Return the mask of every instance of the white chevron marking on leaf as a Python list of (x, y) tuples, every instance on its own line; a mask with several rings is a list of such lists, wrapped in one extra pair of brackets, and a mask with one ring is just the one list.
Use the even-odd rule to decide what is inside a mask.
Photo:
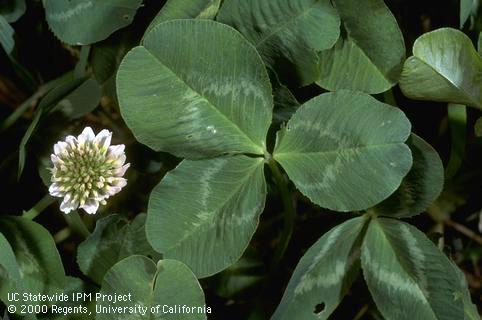
[(69, 20), (69, 19), (83, 11), (92, 7), (93, 7), (93, 3), (92, 1), (88, 1), (86, 2), (80, 3), (77, 5), (66, 11), (56, 13), (52, 13), (48, 14), (49, 19), (54, 20), (61, 22)]

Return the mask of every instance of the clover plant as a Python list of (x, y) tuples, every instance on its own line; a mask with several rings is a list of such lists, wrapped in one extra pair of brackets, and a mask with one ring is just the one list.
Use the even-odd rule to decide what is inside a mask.
[[(479, 177), (478, 152), (468, 153), (474, 145), (480, 150), (482, 95), (482, 58), (473, 41), (480, 30), (478, 5), (460, 1), (460, 30), (449, 27), (429, 28), (412, 35), (405, 26), (403, 11), (397, 1), (369, 0), (171, 0), (158, 2), (135, 0), (45, 0), (33, 3), (11, 0), (0, 4), (0, 59), (14, 80), (4, 83), (29, 83), (34, 93), (30, 98), (24, 97), (0, 122), (2, 141), (16, 140), (14, 158), (7, 156), (0, 166), (23, 194), (44, 194), (36, 204), (27, 195), (25, 206), (7, 198), (0, 220), (0, 311), (5, 307), (5, 319), (317, 319), (474, 320), (480, 317), (463, 270), (468, 273), (462, 254), (444, 249), (460, 247), (462, 241), (444, 228), (450, 228), (468, 238), (475, 275), (479, 272), (481, 236), (451, 217), (465, 205), (480, 211), (479, 200), (472, 197), (470, 176)], [(68, 55), (66, 66), (50, 78), (25, 61), (24, 26), (42, 26), (34, 31), (57, 45), (53, 56)], [(426, 127), (420, 125), (424, 108), (445, 114)], [(12, 299), (13, 293), (40, 296), (32, 300)], [(64, 293), (71, 298), (60, 302), (55, 299)], [(23, 313), (26, 303), (33, 307)]]

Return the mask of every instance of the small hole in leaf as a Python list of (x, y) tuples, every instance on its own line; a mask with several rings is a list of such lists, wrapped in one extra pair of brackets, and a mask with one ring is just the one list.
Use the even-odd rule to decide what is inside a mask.
[(314, 314), (318, 314), (322, 312), (325, 308), (325, 303), (322, 302), (322, 303), (317, 304), (314, 309)]
[(124, 15), (123, 18), (124, 20), (128, 21), (130, 19), (129, 15)]
[(188, 134), (190, 135), (187, 135), (187, 139), (192, 139), (193, 135), (192, 134)]

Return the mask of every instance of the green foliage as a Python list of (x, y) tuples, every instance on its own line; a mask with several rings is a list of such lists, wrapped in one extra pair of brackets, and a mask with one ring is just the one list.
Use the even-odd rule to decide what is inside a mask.
[(12, 53), (15, 44), (14, 41), (14, 30), (9, 23), (12, 23), (16, 21), (25, 13), (26, 7), (25, 0), (5, 0), (0, 5), (0, 44), (5, 52), (9, 55)]
[[(328, 319), (341, 301), (359, 272), (360, 267), (359, 263), (361, 242), (367, 219), (360, 217), (348, 221), (334, 228), (322, 236), (303, 256), (297, 266), (290, 281), (279, 306), (272, 319)], [(316, 305), (324, 305), (323, 311), (315, 311)]]
[(168, 0), (163, 7), (152, 21), (146, 31), (146, 33), (161, 23), (169, 20), (178, 19), (191, 19), (195, 18), (204, 19), (213, 19), (216, 15), (219, 9), (222, 0)]
[(25, 13), (26, 9), (26, 4), (25, 0), (6, 0), (1, 2), (0, 9), (0, 15), (4, 17), (7, 22), (12, 23), (16, 21)]
[[(0, 3), (0, 107), (2, 210), (11, 215), (0, 215), (0, 315), (7, 306), (21, 307), (22, 301), (9, 301), (9, 293), (128, 295), (128, 301), (68, 301), (63, 306), (84, 306), (91, 315), (53, 314), (7, 315), (14, 319), (201, 319), (211, 318), (268, 319), (349, 319), (472, 320), (481, 318), (471, 296), (477, 299), (482, 240), (476, 231), (481, 206), (482, 66), (481, 52), (482, 10), (476, 1), (460, 1), (460, 12), (440, 1), (441, 14), (434, 17), (431, 7), (391, 0), (178, 0), (156, 1), (126, 0), (7, 0)], [(82, 214), (72, 199), (73, 212), (63, 215), (55, 198), (68, 187), (99, 204), (99, 218)], [(127, 162), (126, 167), (117, 166), (105, 177), (96, 176), (95, 160), (90, 143), (96, 144), (96, 156), (116, 164)], [(76, 146), (75, 156), (82, 166), (62, 166), (62, 160), (73, 156), (61, 139)], [(77, 135), (88, 125), (96, 132), (106, 128), (95, 142)], [(52, 161), (60, 171), (73, 170), (51, 188)], [(195, 308), (190, 312), (166, 312), (165, 306)], [(433, 25), (452, 25), (460, 20), (461, 31), (444, 27), (431, 31)], [(128, 310), (126, 314), (98, 311), (104, 307)], [(406, 59), (405, 39), (411, 44), (413, 55)], [(101, 191), (115, 196), (103, 200)], [(53, 303), (35, 301), (36, 307)]]
[(343, 0), (335, 0), (334, 4), (340, 15), (344, 31), (334, 47), (320, 52), (320, 77), (316, 83), (325, 89), (332, 90), (346, 89), (357, 90), (373, 94), (383, 92), (389, 89), (398, 82), (405, 57), (405, 49), (403, 36), (394, 17), (382, 0), (357, 1)]
[(20, 143), (19, 152), (18, 176), (20, 177), (25, 166), (26, 154), (26, 147), (32, 135), (37, 128), (41, 120), (46, 118), (50, 114), (59, 111), (68, 119), (75, 119), (83, 116), (94, 109), (99, 103), (101, 93), (99, 85), (94, 79), (88, 79), (84, 77), (78, 79), (69, 73), (63, 76), (59, 84), (46, 94), (40, 103), (35, 113), (34, 117)]
[(362, 266), (365, 279), (376, 304), (381, 313), (388, 319), (464, 319), (464, 314), (462, 294), (464, 289), (453, 265), (441, 251), (422, 233), (408, 224), (390, 219), (378, 218), (370, 222), (362, 247)]
[[(190, 307), (204, 307), (205, 305), (203, 292), (197, 280), (190, 270), (180, 262), (173, 260), (160, 260), (157, 265), (150, 260), (143, 256), (134, 255), (119, 262), (111, 268), (105, 276), (101, 288), (100, 293), (106, 295), (127, 295), (131, 294), (131, 301), (137, 302), (148, 310), (146, 317), (149, 319), (164, 319), (168, 320), (175, 319), (197, 320), (206, 318), (204, 313), (174, 314), (163, 314), (161, 308), (159, 313), (151, 313), (151, 307), (158, 305), (177, 306), (186, 305)], [(111, 319), (118, 319), (118, 315), (111, 313), (101, 313), (96, 316), (96, 320)], [(122, 301), (118, 303), (118, 307), (132, 307), (132, 302), (126, 301)], [(123, 319), (136, 319), (141, 318), (139, 315), (128, 315)], [(108, 307), (112, 304), (100, 301), (96, 305)]]
[(4, 16), (0, 15), (0, 43), (7, 54), (11, 53), (14, 47), (14, 41), (13, 37), (14, 33), (14, 29), (10, 26)]
[(132, 21), (137, 10), (141, 4), (141, 0), (91, 0), (87, 1), (79, 0), (59, 0), (55, 1), (43, 1), (46, 19), (53, 33), (63, 42), (73, 45), (85, 45), (94, 43), (105, 39), (113, 32), (130, 24)]
[(93, 233), (83, 242), (79, 246), (77, 254), (77, 260), (80, 268), (84, 274), (100, 284), (106, 272), (115, 264), (119, 261), (132, 255), (143, 255), (155, 257), (157, 262), (159, 256), (150, 246), (147, 242), (145, 232), (145, 226), (146, 214), (140, 214), (130, 223), (118, 215), (114, 214), (99, 220)]
[(165, 177), (153, 190), (149, 202), (147, 232), (148, 239), (155, 249), (163, 253), (165, 257), (180, 260), (189, 266), (198, 277), (205, 277), (216, 273), (231, 265), (238, 260), (247, 246), (258, 224), (259, 217), (264, 208), (266, 189), (262, 158), (250, 158), (243, 156), (235, 156), (197, 161), (185, 160)]
[(429, 144), (413, 133), (407, 142), (413, 157), (413, 164), (410, 170), (403, 180), (399, 188), (388, 198), (373, 208), (374, 212), (379, 215), (401, 218), (409, 217), (420, 214), (428, 208), (436, 199), (440, 194), (443, 188), (444, 182), (444, 172), (442, 162), (438, 154)]
[[(12, 302), (8, 302), (7, 297), (7, 293), (16, 293), (53, 294), (62, 292), (67, 284), (67, 280), (60, 256), (50, 233), (40, 225), (21, 217), (6, 216), (0, 218), (0, 249), (1, 254), (0, 273), (0, 299), (5, 303), (17, 305), (19, 313), (20, 309), (21, 301)], [(30, 304), (37, 305), (42, 305), (49, 304), (49, 302), (34, 301)], [(31, 316), (32, 319), (36, 317)]]
[[(119, 102), (124, 119), (139, 141), (156, 150), (166, 151), (178, 156), (194, 159), (211, 157), (223, 154), (251, 153), (263, 155), (265, 148), (265, 141), (272, 114), (272, 98), (269, 80), (261, 60), (253, 47), (234, 30), (221, 24), (205, 20), (183, 20), (163, 23), (146, 34), (142, 44), (128, 53), (121, 64), (117, 77)], [(169, 46), (161, 45), (166, 42), (173, 43)], [(210, 39), (223, 39), (214, 43)]]
[(317, 52), (333, 46), (339, 36), (339, 30), (340, 20), (337, 12), (328, 0), (275, 0), (271, 1), (257, 0), (226, 0), (218, 16), (218, 21), (231, 25), (242, 33), (258, 50), (267, 65), (275, 70), (284, 81), (301, 85), (306, 85), (315, 81), (319, 77)]
[(442, 28), (423, 35), (416, 40), (413, 47), (413, 55), (406, 60), (400, 81), (400, 85), (403, 92), (407, 97), (420, 100), (429, 100), (455, 103), (482, 108), (482, 79), (480, 75), (482, 71), (482, 59), (475, 49), (470, 39), (463, 33), (457, 30), (449, 28)]
[(315, 203), (323, 207), (338, 211), (349, 211), (365, 209), (378, 203), (395, 191), (412, 165), (410, 150), (404, 143), (410, 132), (410, 123), (400, 110), (384, 104), (363, 93), (348, 91), (339, 91), (321, 95), (312, 99), (299, 108), (284, 128), (278, 133), (277, 142), (273, 156), (283, 167), (298, 189)]

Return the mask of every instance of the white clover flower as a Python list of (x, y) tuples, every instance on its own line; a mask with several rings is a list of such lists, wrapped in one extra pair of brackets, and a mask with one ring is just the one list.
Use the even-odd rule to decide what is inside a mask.
[(124, 151), (125, 145), (110, 145), (112, 133), (105, 129), (96, 135), (90, 127), (86, 127), (78, 137), (67, 136), (65, 141), (60, 141), (54, 145), (54, 154), (50, 155), (53, 164), (51, 181), (52, 183), (49, 189), (50, 194), (55, 197), (63, 197), (60, 210), (67, 213), (80, 207), (89, 214), (95, 214), (100, 204), (106, 205), (105, 200), (117, 193), (127, 184), (127, 180), (122, 177), (131, 164), (125, 164), (126, 158)]

